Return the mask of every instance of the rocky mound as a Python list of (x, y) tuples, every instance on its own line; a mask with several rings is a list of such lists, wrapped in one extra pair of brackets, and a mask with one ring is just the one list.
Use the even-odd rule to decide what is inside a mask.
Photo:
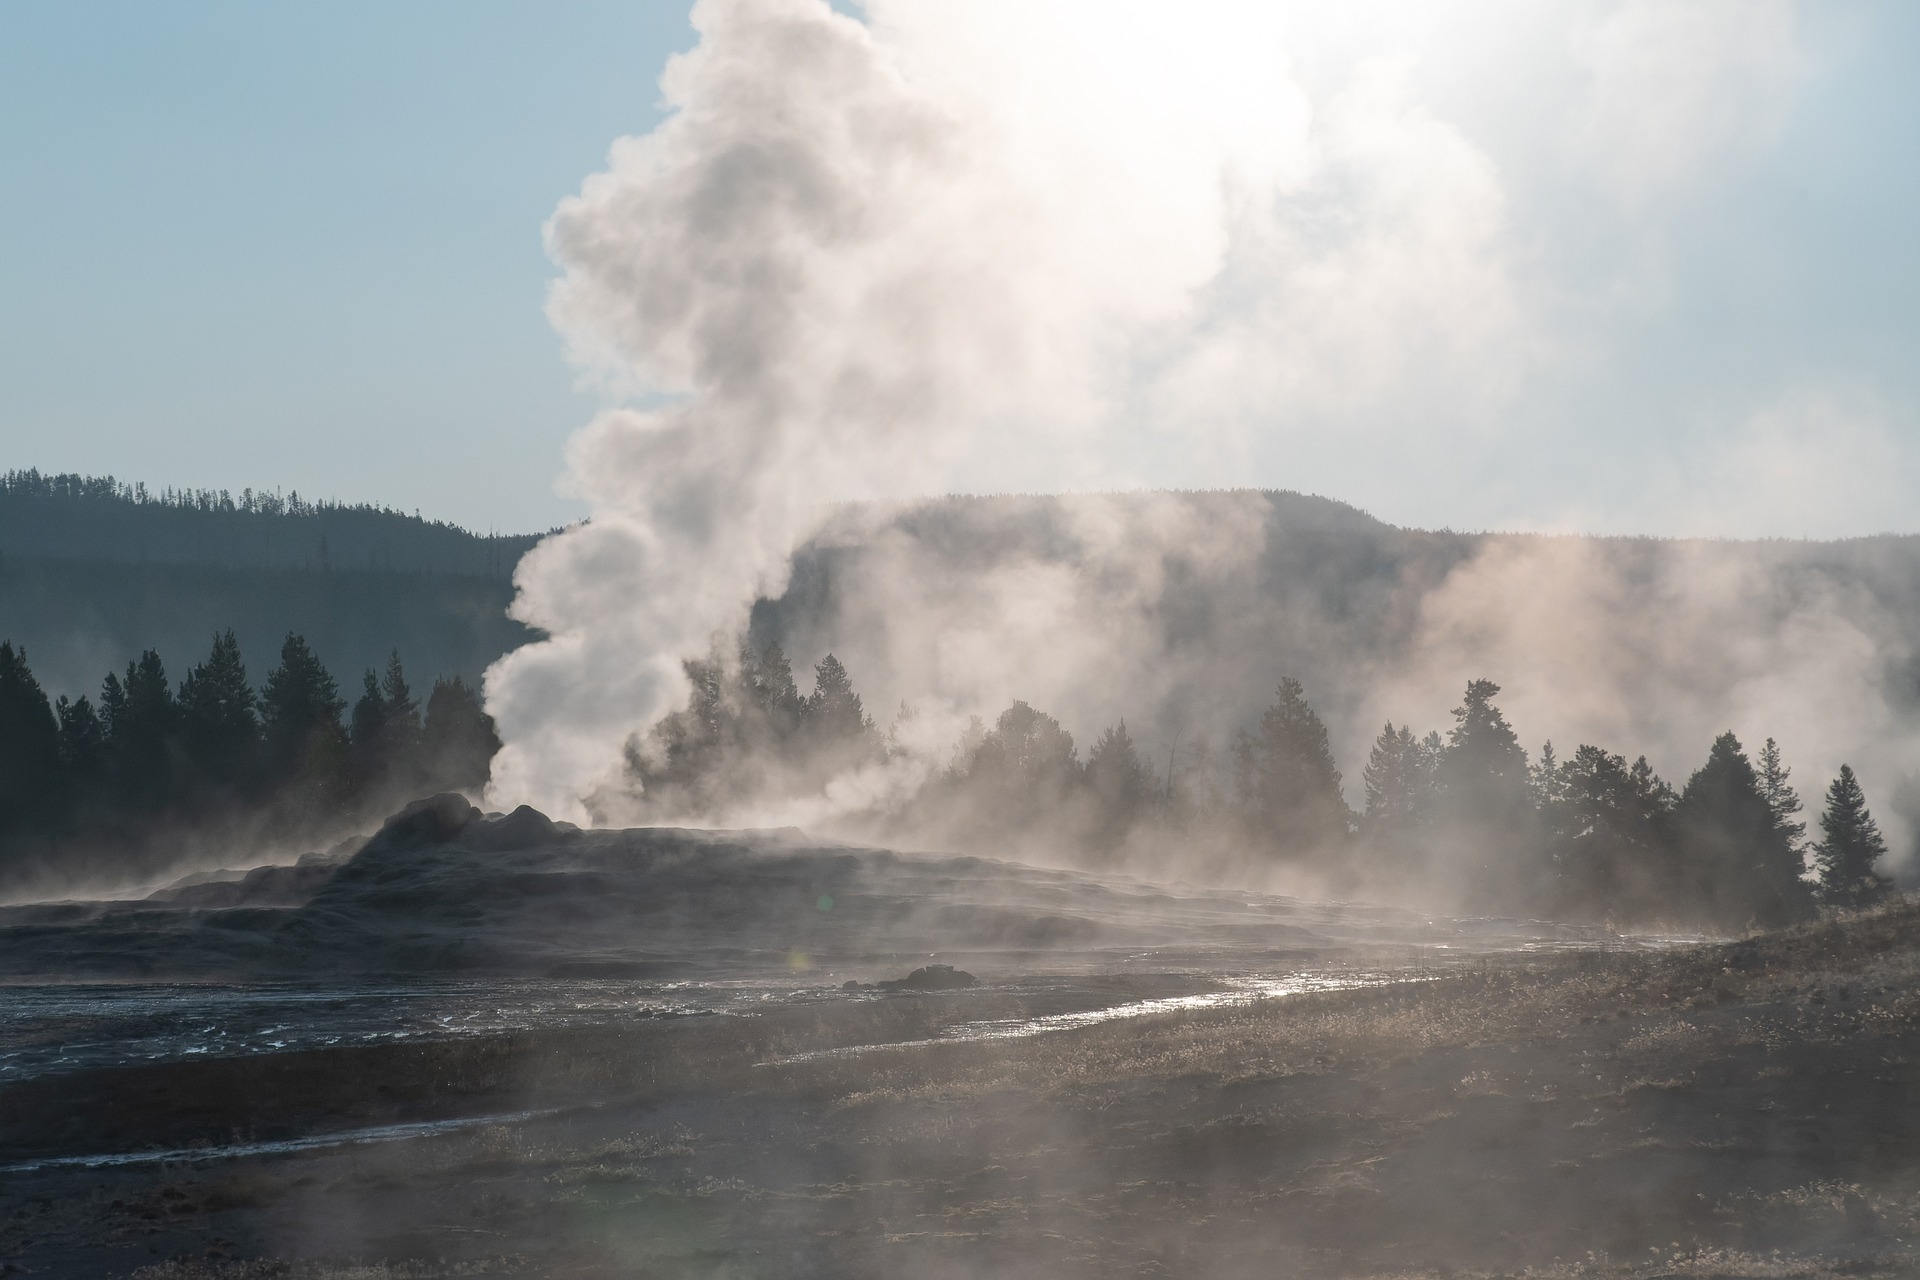
[(1354, 942), (1432, 940), (1432, 928), (1396, 911), (1303, 903), (1289, 898), (1157, 886), (975, 857), (909, 854), (823, 842), (793, 831), (581, 830), (524, 807), (508, 815), (485, 815), (459, 796), (443, 795), (408, 806), (296, 906), (230, 905), (217, 896), (249, 894), (246, 882), (194, 886), (175, 895), (216, 910), (154, 910), (152, 904), (72, 905), (0, 910), (0, 975), (138, 975), (480, 972), (559, 976), (638, 976), (683, 968), (804, 970), (826, 962), (887, 962), (934, 953), (1135, 953), (1145, 948), (1313, 951)]

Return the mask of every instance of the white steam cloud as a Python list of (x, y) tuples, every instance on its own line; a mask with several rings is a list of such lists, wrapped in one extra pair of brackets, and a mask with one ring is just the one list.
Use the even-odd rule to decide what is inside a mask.
[[(549, 223), (549, 249), (562, 268), (549, 309), (579, 363), (630, 406), (605, 411), (571, 443), (569, 481), (592, 506), (592, 521), (542, 543), (520, 567), (515, 615), (552, 636), (509, 655), (487, 677), (488, 701), (507, 745), (496, 763), (494, 797), (572, 815), (618, 765), (622, 742), (685, 698), (680, 662), (741, 629), (753, 598), (781, 592), (794, 546), (819, 528), (834, 500), (973, 489), (1238, 482), (1248, 465), (1284, 449), (1306, 488), (1336, 450), (1380, 450), (1384, 466), (1440, 467), (1539, 371), (1578, 357), (1544, 323), (1567, 299), (1528, 265), (1537, 247), (1513, 229), (1510, 185), (1492, 155), (1426, 97), (1432, 62), (1470, 71), (1490, 58), (1564, 66), (1566, 85), (1536, 110), (1626, 208), (1679, 181), (1793, 71), (1790, 6), (1689, 1), (1514, 7), (1491, 0), (1330, 5), (1204, 1), (1178, 6), (1063, 0), (870, 0), (857, 20), (814, 0), (701, 0), (692, 13), (701, 39), (661, 77), (670, 117), (650, 134), (616, 142), (609, 163)], [(1072, 583), (982, 586), (992, 628), (1046, 628), (1032, 601), (1051, 593), (1064, 613), (1086, 593)], [(1127, 560), (1139, 533), (1120, 526), (1094, 537), (1093, 560)], [(1668, 152), (1635, 149), (1653, 111)], [(1000, 682), (982, 674), (975, 689), (937, 691), (951, 706)], [(1470, 111), (1478, 89), (1454, 83), (1451, 100)]]

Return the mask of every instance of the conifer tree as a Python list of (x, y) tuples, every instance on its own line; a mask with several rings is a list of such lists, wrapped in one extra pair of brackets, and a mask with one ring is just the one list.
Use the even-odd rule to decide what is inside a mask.
[(491, 760), (501, 746), (493, 718), (485, 712), (479, 696), (457, 676), (436, 681), (428, 699), (420, 750), (432, 788), (473, 791), (483, 789), (489, 780)]
[(318, 802), (341, 780), (346, 742), (340, 718), (345, 705), (335, 681), (301, 635), (290, 633), (282, 646), (280, 663), (268, 676), (260, 697), (265, 754), (271, 777), (283, 784), (302, 778), (310, 793), (306, 799)]
[(1529, 786), (1536, 812), (1538, 830), (1549, 857), (1557, 863), (1561, 861), (1564, 849), (1572, 834), (1572, 820), (1569, 808), (1567, 770), (1571, 762), (1559, 760), (1551, 740), (1544, 741), (1538, 756), (1529, 766)]
[(657, 816), (705, 816), (722, 797), (716, 793), (734, 737), (734, 715), (729, 705), (720, 661), (687, 659), (681, 665), (691, 689), (686, 707), (669, 713), (651, 728), (644, 739), (636, 733), (624, 747), (627, 775), (640, 800)]
[(1434, 745), (1416, 738), (1407, 724), (1396, 728), (1388, 721), (1375, 741), (1362, 775), (1365, 792), (1364, 822), (1374, 831), (1410, 833), (1429, 820), (1437, 752)]
[(1095, 804), (1094, 837), (1097, 843), (1110, 846), (1119, 842), (1148, 809), (1156, 791), (1154, 776), (1141, 759), (1123, 720), (1107, 729), (1089, 752), (1084, 775)]
[(1739, 928), (1751, 923), (1771, 928), (1800, 919), (1811, 911), (1811, 894), (1801, 878), (1803, 866), (1764, 791), (1764, 785), (1735, 735), (1728, 731), (1715, 740), (1706, 763), (1688, 781), (1675, 813), (1679, 836), (1681, 900), (1722, 928)]
[(793, 677), (790, 660), (777, 642), (771, 642), (757, 653), (750, 645), (743, 643), (741, 649), (741, 668), (751, 704), (759, 714), (761, 731), (776, 743), (783, 742), (796, 731), (807, 709), (806, 701), (799, 693)]
[(1023, 794), (1056, 792), (1080, 780), (1082, 773), (1072, 735), (1053, 717), (1037, 710), (1023, 700), (1016, 700), (997, 718), (994, 727), (981, 737), (968, 762), (967, 777), (973, 780), (987, 780)]
[(831, 652), (815, 668), (815, 689), (806, 702), (805, 715), (810, 734), (820, 743), (850, 743), (874, 731), (873, 723), (866, 715), (846, 669)]
[(1827, 792), (1827, 805), (1820, 821), (1825, 838), (1815, 846), (1815, 859), (1819, 872), (1820, 895), (1824, 901), (1850, 907), (1867, 906), (1885, 896), (1892, 884), (1875, 870), (1875, 863), (1888, 852), (1885, 841), (1866, 805), (1864, 794), (1851, 767), (1844, 764)]
[(58, 724), (58, 756), (63, 777), (64, 799), (73, 817), (83, 823), (100, 816), (99, 810), (105, 800), (104, 791), (107, 773), (107, 746), (105, 725), (89, 699), (84, 695), (72, 702), (63, 696), (56, 702), (55, 713)]
[(1783, 764), (1780, 750), (1775, 740), (1769, 736), (1761, 751), (1756, 770), (1760, 779), (1762, 793), (1775, 817), (1776, 828), (1796, 852), (1802, 852), (1806, 825), (1803, 821), (1795, 821), (1793, 815), (1802, 811), (1803, 805), (1794, 788), (1789, 784), (1790, 770)]
[(1493, 699), (1502, 691), (1499, 685), (1488, 679), (1476, 679), (1468, 683), (1462, 705), (1454, 709), (1455, 725), (1447, 734), (1446, 749), (1439, 766), (1440, 781), (1445, 788), (1495, 808), (1508, 808), (1527, 793), (1530, 782), (1526, 752)]
[(819, 784), (841, 771), (878, 758), (884, 753), (880, 735), (853, 686), (849, 673), (836, 657), (829, 653), (815, 669), (815, 688), (804, 704), (801, 731), (795, 739), (801, 776)]
[(28, 664), (26, 651), (0, 640), (0, 846), (10, 837), (45, 831), (55, 819), (58, 775), (58, 726), (52, 706)]
[(259, 742), (259, 724), (255, 713), (256, 697), (250, 685), (233, 630), (215, 636), (209, 658), (191, 670), (181, 686), (178, 700), (182, 734), (190, 764), (202, 785), (234, 790), (248, 781), (255, 764)]
[(406, 680), (399, 652), (393, 650), (379, 687), (384, 706), (387, 738), (386, 751), (390, 761), (399, 761), (410, 757), (417, 746), (421, 725), (420, 710)]
[(1507, 910), (1535, 909), (1551, 881), (1551, 863), (1545, 855), (1526, 752), (1494, 700), (1501, 690), (1492, 680), (1470, 680), (1435, 767), (1436, 798), (1433, 840), (1447, 870), (1468, 899), (1489, 908)]
[(1676, 800), (1670, 788), (1654, 774), (1643, 755), (1630, 766), (1623, 756), (1583, 743), (1561, 767), (1557, 819), (1552, 825), (1553, 853), (1562, 883), (1564, 909), (1588, 916), (1642, 918), (1669, 909), (1668, 900), (1676, 886), (1665, 821)]
[(115, 787), (124, 805), (137, 813), (162, 809), (175, 797), (180, 771), (179, 710), (159, 654), (149, 649), (129, 665), (119, 690), (113, 693), (114, 712), (109, 722), (108, 752)]
[(1236, 744), (1236, 791), (1244, 822), (1252, 835), (1289, 856), (1332, 853), (1348, 837), (1351, 815), (1341, 791), (1341, 776), (1332, 756), (1326, 729), (1304, 697), (1304, 689), (1296, 679), (1282, 679), (1275, 700), (1252, 733), (1243, 734)]
[(349, 758), (355, 786), (363, 790), (375, 784), (384, 774), (386, 762), (387, 730), (387, 703), (377, 674), (370, 668), (364, 672), (362, 693), (353, 705), (348, 728)]

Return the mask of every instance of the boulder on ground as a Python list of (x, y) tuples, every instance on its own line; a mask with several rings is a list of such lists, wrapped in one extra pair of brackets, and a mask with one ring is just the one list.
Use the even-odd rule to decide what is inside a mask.
[(945, 990), (967, 988), (978, 984), (974, 975), (945, 964), (935, 964), (916, 969), (903, 979), (883, 980), (877, 984), (881, 990)]

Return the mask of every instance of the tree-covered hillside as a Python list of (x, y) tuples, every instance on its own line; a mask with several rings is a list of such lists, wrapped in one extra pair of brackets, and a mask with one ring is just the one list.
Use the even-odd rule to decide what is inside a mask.
[(504, 579), (540, 535), (478, 535), (452, 524), (374, 505), (306, 501), (296, 492), (288, 495), (188, 489), (151, 491), (143, 484), (125, 484), (113, 478), (16, 470), (0, 476), (0, 552), (10, 556), (109, 560), (129, 563), (447, 573)]
[(202, 654), (212, 634), (232, 629), (247, 653), (274, 653), (290, 631), (307, 636), (346, 686), (398, 648), (421, 669), (475, 683), (490, 662), (534, 634), (506, 617), (513, 568), (536, 535), (485, 536), (397, 511), (250, 493), (148, 490), (111, 479), (17, 471), (0, 478), (0, 637), (26, 650), (41, 681), (52, 694), (96, 694), (101, 671), (120, 668), (150, 648), (178, 664)]

